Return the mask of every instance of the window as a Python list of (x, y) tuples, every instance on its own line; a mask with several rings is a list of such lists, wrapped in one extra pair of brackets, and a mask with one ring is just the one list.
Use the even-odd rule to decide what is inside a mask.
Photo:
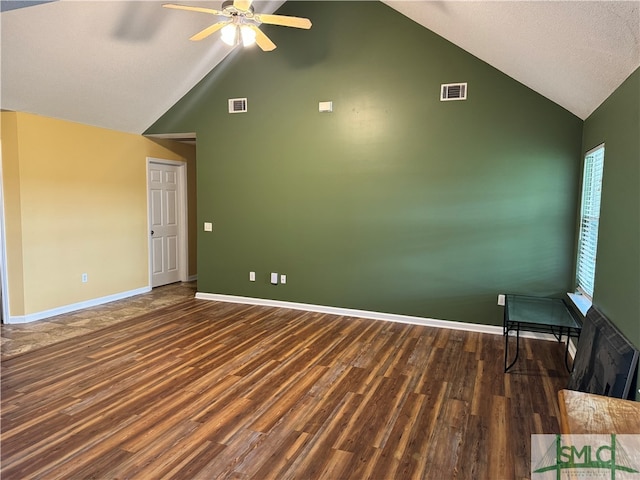
[(604, 143), (590, 151), (585, 156), (582, 190), (582, 197), (580, 215), (580, 224), (576, 275), (577, 289), (592, 299), (594, 288), (599, 221), (604, 157)]

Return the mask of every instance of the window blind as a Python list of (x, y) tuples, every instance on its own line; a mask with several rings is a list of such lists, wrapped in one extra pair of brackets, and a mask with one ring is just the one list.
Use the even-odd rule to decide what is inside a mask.
[(595, 274), (600, 210), (604, 156), (604, 144), (586, 153), (584, 167), (580, 226), (578, 248), (577, 269), (576, 273), (577, 287), (590, 297), (593, 297)]

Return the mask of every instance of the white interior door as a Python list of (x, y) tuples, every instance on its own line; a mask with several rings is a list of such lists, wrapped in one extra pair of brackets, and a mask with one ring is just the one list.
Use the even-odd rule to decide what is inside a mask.
[(180, 226), (181, 216), (180, 166), (156, 163), (149, 163), (148, 169), (149, 187), (149, 198), (151, 238), (150, 246), (151, 276), (151, 286), (155, 287), (181, 281), (181, 243)]

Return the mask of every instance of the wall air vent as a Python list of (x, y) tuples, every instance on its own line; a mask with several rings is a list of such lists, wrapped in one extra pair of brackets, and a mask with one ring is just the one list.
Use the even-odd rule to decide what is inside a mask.
[(440, 99), (441, 101), (460, 100), (467, 100), (467, 83), (455, 83), (451, 84), (441, 84), (441, 94)]
[(229, 113), (240, 113), (247, 112), (247, 98), (237, 98), (233, 99), (229, 99), (228, 102), (229, 109)]

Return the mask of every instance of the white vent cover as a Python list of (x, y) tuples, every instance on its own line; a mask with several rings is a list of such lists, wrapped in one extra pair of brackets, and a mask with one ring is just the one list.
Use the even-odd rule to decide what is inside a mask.
[(449, 84), (441, 84), (441, 94), (440, 99), (441, 101), (460, 100), (467, 100), (467, 83), (453, 83)]
[(229, 99), (228, 102), (229, 109), (229, 113), (240, 113), (247, 112), (247, 98), (237, 98), (233, 99)]
[(319, 103), (319, 112), (324, 113), (331, 113), (332, 111), (332, 101), (322, 101), (320, 102)]

